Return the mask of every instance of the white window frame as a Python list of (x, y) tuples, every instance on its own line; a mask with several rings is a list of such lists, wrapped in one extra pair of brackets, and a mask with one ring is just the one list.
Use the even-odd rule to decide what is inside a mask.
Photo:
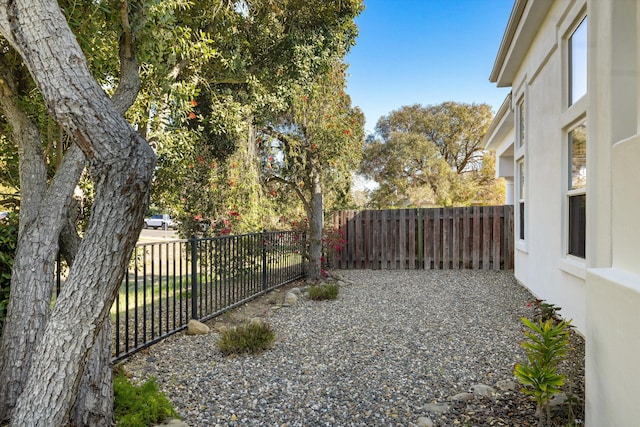
[(515, 199), (517, 204), (514, 217), (515, 221), (515, 234), (516, 248), (523, 252), (527, 252), (527, 238), (529, 231), (528, 227), (527, 180), (527, 166), (526, 162), (527, 136), (527, 109), (526, 83), (523, 82), (522, 86), (523, 90), (515, 99), (514, 109), (515, 131), (515, 151), (514, 155), (516, 179), (515, 186)]
[[(586, 0), (575, 4), (568, 12), (566, 18), (558, 29), (558, 38), (562, 40), (562, 84), (563, 88), (562, 103), (563, 107), (560, 119), (563, 133), (563, 162), (562, 225), (562, 256), (560, 260), (560, 268), (566, 272), (582, 279), (586, 279), (586, 258), (588, 254), (588, 233), (585, 229), (585, 258), (580, 257), (569, 254), (569, 198), (573, 196), (585, 195), (588, 204), (589, 182), (589, 177), (584, 188), (578, 189), (570, 189), (571, 164), (570, 151), (570, 132), (583, 124), (588, 125), (587, 117), (588, 91), (578, 99), (571, 99), (571, 89), (572, 79), (571, 74), (570, 38), (583, 21), (587, 26), (587, 33), (589, 29), (589, 22), (586, 10)], [(587, 139), (587, 164), (588, 162), (589, 143)]]
[[(586, 247), (585, 249), (585, 257), (570, 253), (571, 247), (570, 243), (571, 239), (570, 233), (571, 229), (570, 202), (571, 198), (577, 196), (582, 196), (587, 197), (587, 189), (588, 175), (584, 185), (578, 188), (573, 188), (573, 170), (572, 172), (573, 160), (572, 150), (573, 140), (570, 135), (581, 126), (585, 126), (585, 141), (586, 139), (586, 130), (587, 124), (586, 120), (582, 120), (571, 127), (566, 131), (566, 149), (567, 157), (565, 166), (567, 171), (565, 187), (566, 191), (565, 206), (566, 204), (566, 213), (565, 217), (567, 222), (566, 229), (566, 244), (565, 251), (566, 257), (576, 258), (578, 260), (586, 260)], [(586, 241), (586, 227), (584, 231)], [(584, 159), (588, 162), (588, 158)], [(585, 173), (586, 171), (586, 164), (585, 166)]]
[[(574, 27), (572, 27), (566, 41), (567, 47), (567, 96), (568, 104), (569, 108), (587, 95), (586, 79), (587, 67), (587, 60), (585, 57), (584, 70), (585, 75), (584, 78), (584, 92), (579, 97), (575, 98), (573, 92), (575, 79), (576, 75), (573, 68), (574, 50), (572, 43), (574, 34), (580, 29), (585, 30), (585, 39), (586, 37), (586, 32), (588, 28), (588, 22), (587, 15), (583, 14), (577, 21)], [(587, 53), (585, 46), (584, 52), (586, 56)]]

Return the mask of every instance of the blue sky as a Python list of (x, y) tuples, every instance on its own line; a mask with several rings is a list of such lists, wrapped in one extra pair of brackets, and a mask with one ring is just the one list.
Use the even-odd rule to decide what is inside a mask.
[(498, 88), (488, 80), (513, 4), (513, 0), (364, 0), (366, 9), (356, 20), (359, 30), (359, 38), (346, 59), (349, 64), (347, 93), (351, 96), (353, 105), (360, 106), (367, 118), (366, 133), (372, 132), (379, 118), (404, 105), (420, 104), (425, 105), (439, 104), (446, 101), (486, 103), (492, 106), (495, 114), (510, 89)]

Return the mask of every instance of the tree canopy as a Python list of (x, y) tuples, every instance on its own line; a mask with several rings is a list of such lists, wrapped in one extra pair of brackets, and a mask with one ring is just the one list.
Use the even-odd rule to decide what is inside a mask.
[(416, 105), (402, 107), (381, 118), (376, 125), (376, 134), (368, 137), (359, 171), (367, 178), (377, 181), (380, 186), (371, 194), (371, 203), (376, 207), (399, 206), (462, 206), (474, 203), (487, 204), (501, 203), (504, 191), (499, 181), (493, 178), (494, 162), (489, 154), (484, 152), (481, 144), (493, 116), (488, 104), (471, 104), (447, 102), (442, 104), (426, 106)]
[(199, 228), (194, 219), (224, 225), (211, 230), (212, 232), (229, 231), (227, 223), (232, 222), (234, 232), (273, 227), (279, 215), (272, 196), (261, 187), (261, 161), (258, 157), (256, 133), (269, 126), (287, 111), (300, 90), (311, 87), (317, 76), (328, 72), (355, 42), (357, 31), (353, 18), (363, 9), (360, 1), (325, 2), (320, 0), (302, 1), (278, 1), (254, 0), (240, 2), (213, 17), (205, 13), (185, 13), (210, 33), (216, 53), (205, 61), (200, 60), (182, 69), (180, 82), (193, 82), (189, 97), (183, 97), (179, 103), (185, 108), (176, 109), (164, 123), (158, 123), (150, 132), (151, 141), (157, 141), (159, 161), (151, 199), (160, 206), (171, 207), (186, 226), (183, 231), (186, 235)]

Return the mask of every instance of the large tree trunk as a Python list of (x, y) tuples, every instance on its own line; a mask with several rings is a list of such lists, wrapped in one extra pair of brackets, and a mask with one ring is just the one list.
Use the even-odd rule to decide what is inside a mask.
[[(85, 365), (100, 329), (107, 318), (141, 226), (148, 199), (148, 190), (156, 157), (144, 140), (128, 125), (90, 74), (84, 57), (55, 1), (19, 0), (0, 3), (0, 31), (24, 59), (53, 116), (72, 135), (88, 159), (96, 188), (96, 196), (91, 220), (68, 279), (56, 303), (43, 336), (38, 342), (26, 383), (14, 409), (11, 425), (20, 426), (27, 425), (58, 426), (67, 423)], [(19, 258), (30, 255), (24, 252)]]
[(311, 162), (310, 167), (311, 195), (311, 200), (309, 205), (308, 214), (310, 231), (309, 242), (309, 263), (308, 278), (311, 280), (317, 280), (321, 278), (322, 268), (321, 260), (322, 256), (322, 239), (324, 220), (324, 210), (322, 186), (320, 175), (320, 171), (315, 163)]
[(77, 182), (84, 164), (84, 155), (79, 149), (73, 150), (61, 166), (61, 172), (51, 184), (55, 197), (47, 193), (46, 168), (43, 157), (40, 134), (31, 120), (17, 107), (13, 90), (13, 78), (5, 69), (3, 73), (2, 92), (0, 96), (0, 106), (5, 116), (12, 124), (12, 134), (19, 148), (21, 191), (20, 229), (15, 261), (12, 274), (11, 295), (0, 350), (0, 420), (7, 420), (22, 389), (31, 363), (31, 357), (42, 334), (50, 312), (51, 296), (54, 284), (54, 266), (58, 248), (57, 235), (62, 225), (57, 218), (63, 215), (69, 202), (74, 184), (68, 188), (63, 185), (64, 181)]

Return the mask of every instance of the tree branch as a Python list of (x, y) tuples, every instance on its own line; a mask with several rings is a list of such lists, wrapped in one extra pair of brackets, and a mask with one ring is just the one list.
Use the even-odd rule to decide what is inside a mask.
[(306, 211), (309, 212), (311, 207), (309, 203), (302, 192), (298, 186), (292, 183), (281, 177), (280, 177), (274, 175), (267, 177), (265, 181), (268, 183), (273, 181), (281, 183), (290, 188), (297, 194), (304, 206)]
[(139, 72), (139, 66), (133, 41), (134, 37), (131, 28), (128, 15), (128, 1), (122, 1), (120, 13), (122, 32), (119, 42), (119, 51), (120, 65), (119, 84), (111, 98), (116, 107), (116, 109), (120, 114), (124, 114), (134, 103), (140, 90), (141, 82)]

